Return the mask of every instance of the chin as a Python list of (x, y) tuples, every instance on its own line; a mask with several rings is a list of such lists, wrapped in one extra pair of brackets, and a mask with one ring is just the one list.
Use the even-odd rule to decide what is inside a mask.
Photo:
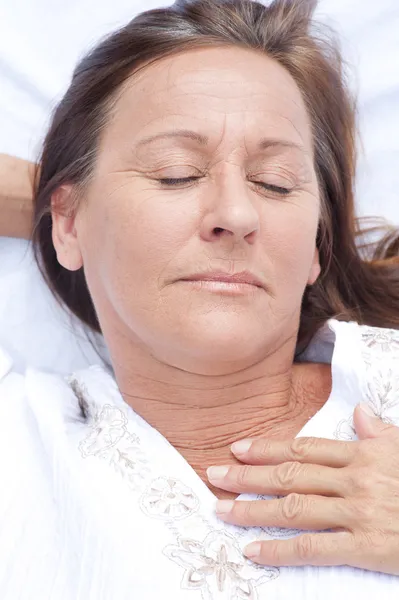
[(224, 369), (228, 366), (236, 365), (236, 369), (243, 369), (255, 364), (266, 357), (270, 349), (274, 344), (274, 340), (268, 338), (266, 324), (256, 326), (255, 318), (251, 323), (240, 324), (235, 322), (228, 323), (224, 319), (211, 325), (197, 322), (196, 327), (184, 332), (180, 330), (179, 344), (185, 356), (190, 358), (198, 365), (202, 365), (204, 370), (207, 365), (207, 371)]

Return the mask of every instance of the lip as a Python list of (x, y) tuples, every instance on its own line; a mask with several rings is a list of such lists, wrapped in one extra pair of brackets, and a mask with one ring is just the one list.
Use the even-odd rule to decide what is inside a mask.
[(265, 287), (262, 281), (255, 275), (248, 271), (243, 271), (232, 275), (221, 271), (215, 271), (213, 272), (208, 272), (191, 275), (182, 279), (184, 281), (197, 281), (220, 282), (229, 284), (245, 284), (264, 289)]

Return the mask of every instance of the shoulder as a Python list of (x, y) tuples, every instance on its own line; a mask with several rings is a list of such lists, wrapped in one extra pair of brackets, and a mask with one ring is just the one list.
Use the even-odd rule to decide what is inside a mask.
[(399, 402), (399, 330), (361, 325), (355, 322), (347, 322), (331, 319), (318, 331), (304, 355), (304, 361), (316, 363), (324, 363), (328, 362), (331, 366), (334, 388), (342, 394), (346, 391), (348, 395), (352, 395), (361, 393), (364, 399), (370, 395), (370, 389), (379, 386), (382, 390), (389, 387), (390, 395), (396, 394)]
[(371, 359), (389, 361), (395, 361), (399, 359), (399, 330), (387, 328), (374, 327), (366, 325), (360, 325), (354, 322), (342, 322), (332, 319), (327, 323), (327, 327), (335, 333), (335, 343), (343, 347), (346, 343), (351, 347), (355, 346), (366, 361)]
[[(300, 435), (313, 436), (347, 441), (356, 439), (353, 418), (353, 412), (357, 404), (361, 402), (368, 404), (375, 414), (385, 422), (399, 426), (399, 331), (386, 328), (371, 327), (352, 322), (330, 320), (318, 333), (317, 339), (319, 343), (328, 343), (332, 351), (331, 369), (332, 381), (331, 393), (325, 405), (302, 430)], [(314, 372), (317, 389), (323, 391), (322, 383), (324, 378), (324, 389), (328, 391), (328, 371), (319, 367)], [(317, 361), (317, 344), (312, 348)]]
[(351, 323), (340, 323), (335, 321), (331, 324), (336, 334), (336, 340), (334, 352), (336, 368), (336, 380), (340, 385), (340, 389), (349, 396), (358, 388), (360, 396), (358, 400), (366, 403), (371, 407), (374, 413), (387, 423), (399, 425), (399, 331), (394, 329), (373, 327)]

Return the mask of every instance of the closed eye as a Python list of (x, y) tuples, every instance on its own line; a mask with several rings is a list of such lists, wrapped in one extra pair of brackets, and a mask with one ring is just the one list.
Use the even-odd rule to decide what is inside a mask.
[(156, 180), (159, 182), (164, 185), (175, 186), (187, 183), (200, 179), (200, 177), (198, 176), (190, 176), (192, 177), (180, 178), (163, 178)]
[(287, 188), (278, 186), (272, 184), (268, 184), (264, 182), (257, 181), (253, 181), (253, 183), (265, 189), (274, 193), (282, 195), (286, 195), (290, 194), (291, 190)]
[[(198, 176), (189, 176), (191, 177), (179, 178), (163, 178), (156, 180), (163, 185), (170, 186), (175, 186), (182, 185), (196, 181), (202, 178)], [(253, 181), (253, 183), (273, 193), (284, 195), (288, 195), (291, 191), (290, 189), (283, 187), (274, 185), (259, 181)]]

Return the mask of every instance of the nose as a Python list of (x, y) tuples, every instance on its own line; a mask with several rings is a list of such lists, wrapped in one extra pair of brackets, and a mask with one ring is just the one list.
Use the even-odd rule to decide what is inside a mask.
[(234, 177), (225, 177), (222, 182), (214, 183), (212, 190), (207, 189), (208, 198), (207, 209), (201, 225), (201, 237), (206, 241), (213, 241), (223, 238), (227, 238), (234, 242), (245, 241), (250, 244), (254, 243), (259, 227), (259, 214), (245, 182), (240, 174), (236, 173)]

